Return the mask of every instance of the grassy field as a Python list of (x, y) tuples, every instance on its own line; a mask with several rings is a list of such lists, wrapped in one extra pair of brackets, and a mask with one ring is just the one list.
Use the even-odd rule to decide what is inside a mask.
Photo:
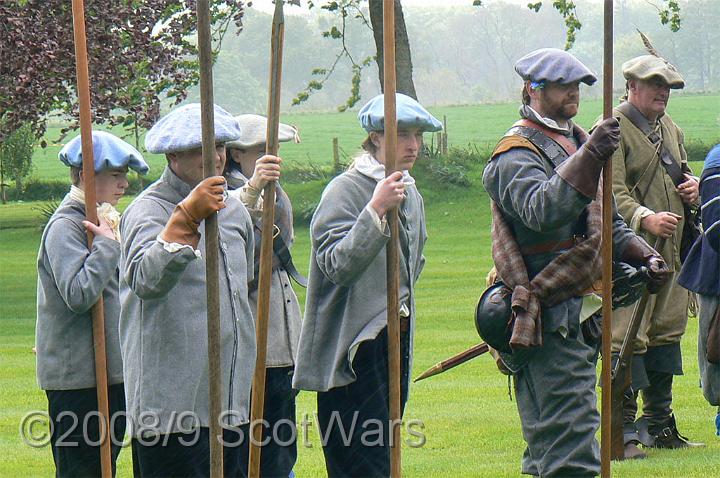
[[(413, 385), (405, 418), (423, 420), (426, 443), (422, 448), (404, 448), (403, 465), (405, 476), (470, 477), (514, 477), (520, 474), (519, 462), (524, 447), (515, 403), (509, 398), (507, 378), (498, 373), (491, 359), (486, 355), (445, 374)], [(472, 173), (473, 185), (468, 189), (446, 187), (425, 191), (429, 238), (426, 250), (427, 266), (418, 285), (418, 324), (415, 349), (415, 374), (444, 358), (479, 342), (472, 320), (475, 303), (483, 289), (484, 277), (490, 266), (490, 225), (488, 197), (479, 185), (480, 165)], [(51, 451), (47, 448), (32, 449), (22, 442), (18, 429), (22, 417), (29, 411), (46, 409), (45, 395), (35, 385), (35, 361), (31, 349), (34, 342), (35, 301), (35, 262), (40, 235), (38, 203), (0, 205), (0, 298), (0, 384), (0, 477), (45, 477), (53, 474)], [(614, 477), (701, 478), (716, 476), (720, 465), (720, 438), (713, 435), (715, 410), (704, 401), (699, 389), (696, 350), (697, 320), (691, 319), (683, 344), (685, 375), (677, 378), (674, 403), (681, 431), (694, 440), (707, 442), (707, 448), (690, 451), (651, 451), (649, 460), (613, 464)], [(515, 117), (515, 107), (509, 104), (477, 107), (439, 108), (434, 112), (448, 115), (451, 143), (464, 144), (471, 140), (493, 141)], [(330, 137), (340, 135), (343, 147), (351, 149), (361, 138), (353, 115), (290, 115), (284, 119), (299, 124), (306, 132), (302, 146), (286, 148), (288, 152), (302, 148), (311, 159), (329, 161)], [(682, 97), (688, 109), (674, 113), (691, 138), (718, 138), (717, 115), (720, 110), (720, 96), (700, 98)], [(324, 466), (315, 424), (311, 427), (309, 448), (301, 445), (296, 472), (299, 477), (324, 476)], [(296, 230), (295, 263), (308, 263), (309, 241), (307, 228)], [(315, 394), (304, 392), (299, 395), (298, 418), (315, 411)], [(129, 449), (121, 454), (118, 477), (131, 477)], [(60, 177), (54, 160), (38, 163), (46, 177)], [(287, 185), (291, 196), (318, 190), (311, 185)], [(595, 111), (580, 119), (583, 124), (590, 124)], [(709, 102), (716, 105), (713, 116), (707, 116)], [(304, 155), (295, 153), (293, 160), (302, 160)], [(706, 112), (699, 119), (696, 111)], [(702, 164), (693, 164), (697, 172)]]
[[(358, 124), (355, 112), (340, 113), (311, 113), (282, 115), (282, 121), (296, 125), (300, 130), (302, 141), (299, 145), (284, 146), (281, 153), (288, 164), (311, 161), (330, 164), (332, 157), (332, 137), (338, 137), (342, 154), (352, 155), (365, 137)], [(517, 103), (502, 103), (471, 106), (439, 107), (430, 109), (439, 119), (445, 116), (447, 120), (450, 146), (465, 146), (471, 142), (483, 146), (496, 143), (498, 139), (517, 118)], [(720, 95), (695, 96), (691, 95), (678, 95), (669, 102), (669, 114), (685, 129), (688, 140), (702, 140), (720, 142)], [(63, 145), (55, 142), (59, 136), (59, 127), (50, 128), (46, 136), (49, 146), (44, 149), (38, 148), (33, 159), (35, 167), (34, 176), (43, 179), (66, 179), (68, 170), (57, 160), (57, 153)], [(600, 100), (593, 100), (582, 104), (577, 120), (582, 126), (590, 127), (601, 112)], [(164, 158), (158, 155), (147, 154), (146, 158), (151, 166), (150, 177), (158, 177), (164, 165)], [(77, 133), (71, 133), (65, 140), (72, 138)], [(116, 129), (115, 134), (123, 134), (122, 130)], [(143, 136), (139, 142), (143, 145)]]

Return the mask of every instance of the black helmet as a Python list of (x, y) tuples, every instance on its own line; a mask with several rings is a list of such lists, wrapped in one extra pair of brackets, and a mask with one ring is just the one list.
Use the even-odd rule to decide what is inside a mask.
[(477, 331), (480, 336), (490, 347), (501, 352), (512, 353), (509, 343), (512, 332), (512, 315), (511, 304), (512, 292), (503, 282), (498, 282), (486, 289), (479, 300), (476, 308), (475, 319), (475, 323)]

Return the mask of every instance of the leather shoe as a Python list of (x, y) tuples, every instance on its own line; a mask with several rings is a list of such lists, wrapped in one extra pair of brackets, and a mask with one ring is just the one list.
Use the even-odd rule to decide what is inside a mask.
[(677, 428), (674, 415), (671, 415), (665, 427), (658, 432), (653, 433), (654, 437), (654, 442), (651, 447), (666, 449), (696, 448), (705, 447), (704, 443), (690, 441), (684, 436), (680, 434)]
[(673, 426), (672, 427), (668, 426), (661, 430), (655, 437), (653, 448), (670, 449), (695, 448), (701, 448), (707, 446), (703, 443), (699, 442), (692, 442), (678, 432), (677, 428)]
[(624, 459), (628, 460), (629, 459), (643, 459), (647, 458), (647, 454), (641, 450), (638, 446), (639, 442), (634, 440), (625, 444), (624, 451)]

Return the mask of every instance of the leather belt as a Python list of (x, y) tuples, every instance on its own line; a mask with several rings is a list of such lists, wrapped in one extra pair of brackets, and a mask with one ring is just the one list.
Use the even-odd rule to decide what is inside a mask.
[(586, 236), (582, 235), (577, 235), (572, 238), (560, 241), (552, 241), (544, 243), (523, 246), (520, 248), (522, 255), (533, 255), (544, 254), (569, 249), (580, 242), (586, 239)]

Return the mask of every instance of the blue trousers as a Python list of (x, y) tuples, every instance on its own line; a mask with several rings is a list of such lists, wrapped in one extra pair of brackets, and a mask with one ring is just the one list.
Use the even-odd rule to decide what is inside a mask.
[[(389, 443), (391, 432), (389, 421), (388, 350), (387, 329), (384, 330), (373, 340), (362, 343), (359, 347), (353, 362), (353, 368), (357, 376), (356, 382), (317, 394), (318, 418), (328, 477), (390, 477), (390, 450)], [(401, 409), (403, 410), (408, 397), (409, 333), (401, 333)]]
[[(96, 388), (68, 390), (46, 390), (49, 417), (52, 423), (51, 445), (56, 471), (56, 477), (101, 477), (99, 437), (99, 423), (97, 413), (98, 408)], [(112, 471), (115, 476), (116, 462), (124, 437), (126, 426), (124, 384), (119, 384), (108, 386), (108, 397), (112, 440), (111, 445)]]

